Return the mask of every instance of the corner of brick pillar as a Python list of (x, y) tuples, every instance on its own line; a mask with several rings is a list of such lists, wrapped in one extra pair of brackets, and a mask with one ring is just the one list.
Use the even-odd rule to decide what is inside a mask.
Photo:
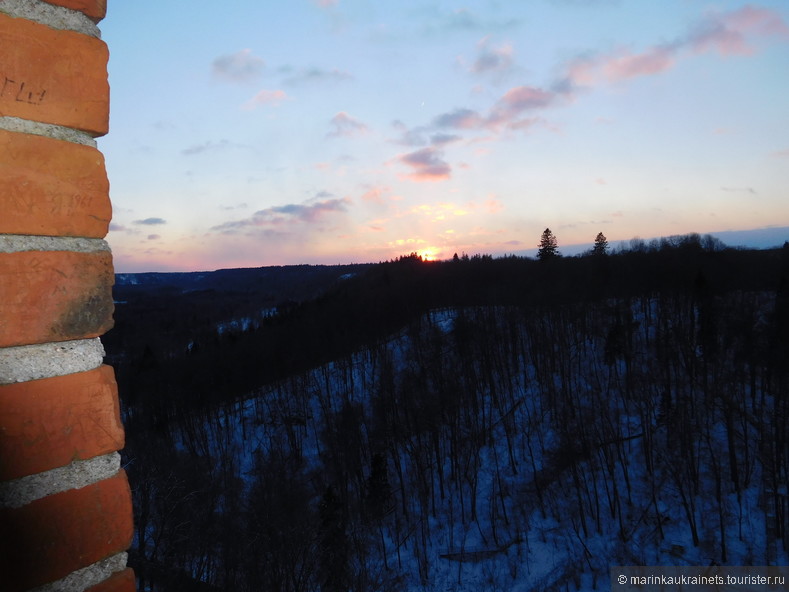
[(0, 588), (5, 592), (48, 591), (133, 592), (135, 584), (134, 572), (125, 565), (133, 534), (131, 492), (118, 452), (125, 443), (114, 371), (103, 363), (104, 352), (99, 337), (112, 327), (114, 273), (111, 253), (105, 239), (111, 215), (108, 182), (103, 158), (94, 139), (107, 133), (109, 116), (108, 51), (96, 25), (106, 13), (106, 0), (0, 0), (0, 43), (4, 51), (0, 71)]

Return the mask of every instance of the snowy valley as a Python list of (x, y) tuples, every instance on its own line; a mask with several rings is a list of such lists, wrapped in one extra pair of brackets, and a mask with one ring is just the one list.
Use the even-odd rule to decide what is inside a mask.
[[(176, 314), (168, 338), (119, 341), (107, 351), (117, 365), (129, 440), (124, 459), (134, 491), (137, 533), (131, 559), (145, 590), (435, 590), (448, 591), (605, 590), (611, 565), (786, 565), (789, 539), (787, 505), (789, 374), (789, 291), (786, 284), (789, 256), (786, 249), (760, 252), (706, 251), (683, 243), (658, 250), (542, 263), (512, 258), (428, 263), (405, 257), (327, 285), (326, 291), (249, 325), (181, 329)], [(246, 292), (249, 310), (265, 307)], [(168, 340), (200, 347), (167, 346)]]

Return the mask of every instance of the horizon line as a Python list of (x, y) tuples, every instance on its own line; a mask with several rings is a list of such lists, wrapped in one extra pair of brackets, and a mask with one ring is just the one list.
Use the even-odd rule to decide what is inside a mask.
[[(697, 235), (701, 237), (711, 236), (720, 240), (726, 248), (735, 249), (758, 250), (778, 249), (789, 240), (789, 226), (771, 226), (745, 230), (725, 230), (700, 233), (696, 232), (678, 233), (645, 238), (636, 236), (626, 239), (613, 239), (607, 241), (610, 247), (616, 245), (623, 247), (633, 241), (641, 241), (647, 245), (653, 241), (670, 238)], [(329, 263), (289, 263), (244, 267), (225, 267), (213, 269), (189, 270), (156, 270), (134, 271), (116, 271), (114, 275), (129, 275), (151, 273), (212, 273), (217, 271), (239, 269), (255, 269), (271, 267), (331, 266), (375, 265), (386, 261), (381, 261), (360, 261)], [(538, 246), (532, 248), (513, 251), (503, 251), (491, 253), (475, 253), (469, 256), (482, 255), (492, 255), (495, 259), (509, 256), (522, 257), (531, 257), (536, 255)], [(591, 247), (595, 243), (591, 241), (582, 243), (574, 243), (563, 246), (559, 245), (560, 252), (564, 249), (563, 255), (569, 257), (580, 255)], [(757, 235), (749, 238), (748, 244), (735, 244), (727, 242), (720, 236), (728, 236), (732, 238), (745, 235)], [(776, 243), (775, 239), (764, 236), (783, 232), (786, 236), (782, 239), (778, 238)], [(452, 257), (428, 261), (451, 261)], [(403, 253), (397, 256), (407, 256), (411, 253)]]

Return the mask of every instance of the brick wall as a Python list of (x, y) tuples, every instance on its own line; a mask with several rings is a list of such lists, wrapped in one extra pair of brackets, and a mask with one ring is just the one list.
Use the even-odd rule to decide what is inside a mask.
[(0, 0), (0, 291), (0, 589), (6, 592), (31, 590), (46, 591), (133, 592), (134, 574), (125, 564), (133, 530), (130, 489), (118, 452), (125, 442), (113, 369), (102, 364), (104, 350), (98, 337), (112, 327), (113, 260), (105, 240), (111, 213), (105, 165), (94, 139), (108, 132), (109, 90), (107, 79), (108, 51), (97, 26), (107, 10), (105, 0)]

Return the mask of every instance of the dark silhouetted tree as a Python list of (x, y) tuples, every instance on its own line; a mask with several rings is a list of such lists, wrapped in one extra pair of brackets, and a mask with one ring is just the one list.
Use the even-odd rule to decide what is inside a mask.
[(537, 257), (541, 260), (547, 260), (561, 256), (558, 250), (558, 242), (556, 237), (549, 228), (546, 228), (541, 235)]
[(594, 245), (592, 251), (592, 255), (606, 255), (608, 252), (608, 243), (607, 239), (603, 233), (599, 232), (595, 238)]

